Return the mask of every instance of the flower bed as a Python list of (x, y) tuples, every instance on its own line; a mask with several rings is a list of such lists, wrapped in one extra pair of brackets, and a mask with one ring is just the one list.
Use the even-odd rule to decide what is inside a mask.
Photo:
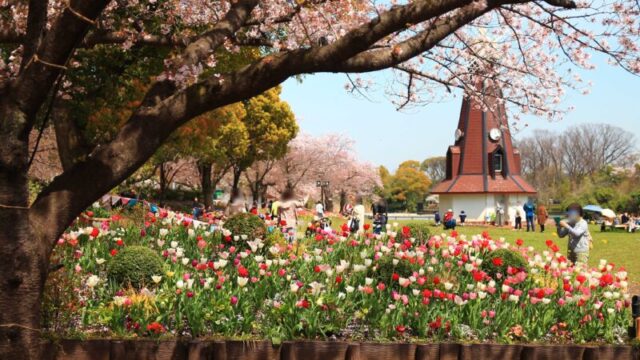
[[(121, 227), (118, 221), (71, 228), (60, 240), (54, 252), (54, 259), (65, 266), (51, 276), (45, 301), (45, 326), (62, 336), (123, 337), (215, 337), (271, 340), (275, 343), (296, 339), (335, 339), (353, 341), (440, 341), (574, 343), (622, 343), (626, 341), (630, 317), (626, 272), (603, 260), (596, 269), (578, 269), (570, 265), (553, 242), (548, 242), (549, 250), (538, 254), (521, 241), (512, 246), (502, 239), (492, 239), (487, 233), (468, 239), (455, 233), (433, 236), (425, 242), (414, 241), (408, 229), (393, 228), (384, 236), (323, 233), (293, 246), (275, 240), (271, 243), (201, 227), (196, 229), (181, 214), (165, 213), (159, 216), (147, 213), (144, 225)], [(109, 272), (118, 253), (131, 246), (146, 246), (163, 260), (163, 272), (151, 275), (151, 281), (133, 284), (121, 282)]]

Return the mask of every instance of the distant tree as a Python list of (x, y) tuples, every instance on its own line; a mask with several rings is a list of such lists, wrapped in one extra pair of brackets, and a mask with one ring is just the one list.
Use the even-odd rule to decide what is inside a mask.
[[(572, 127), (561, 133), (554, 133), (542, 130), (535, 131), (531, 136), (521, 139), (517, 144), (522, 156), (522, 173), (537, 189), (541, 199), (545, 201), (550, 198), (565, 199), (575, 197), (577, 193), (591, 193), (590, 197), (583, 198), (583, 202), (597, 202), (593, 189), (597, 187), (614, 187), (626, 180), (627, 176), (615, 170), (629, 168), (637, 159), (637, 149), (635, 145), (635, 136), (624, 129), (608, 124), (583, 124)], [(613, 203), (603, 198), (599, 199), (608, 203)]]
[(437, 184), (446, 178), (446, 157), (439, 156), (441, 157), (433, 157), (425, 159), (421, 164), (421, 170), (425, 172), (433, 184)]
[(430, 180), (427, 176), (421, 169), (420, 162), (412, 160), (408, 160), (400, 164), (397, 170), (388, 180), (388, 189), (386, 189), (392, 201), (400, 202), (404, 203), (407, 211), (415, 211), (418, 203), (424, 200), (431, 184)]
[(257, 161), (280, 159), (286, 154), (289, 142), (297, 135), (299, 129), (294, 114), (287, 103), (280, 99), (281, 87), (275, 87), (262, 94), (250, 99), (244, 103), (246, 114), (242, 121), (246, 129), (248, 145), (246, 151), (239, 156), (232, 159), (232, 179), (231, 190), (232, 194), (237, 194), (242, 173)]

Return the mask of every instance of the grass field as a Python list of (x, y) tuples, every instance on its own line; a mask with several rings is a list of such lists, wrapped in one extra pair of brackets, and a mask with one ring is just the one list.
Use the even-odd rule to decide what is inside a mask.
[[(628, 271), (633, 293), (640, 294), (640, 233), (614, 232), (601, 233), (597, 225), (592, 225), (590, 230), (594, 241), (594, 246), (590, 254), (590, 266), (596, 266), (601, 258), (618, 266), (622, 266)], [(459, 227), (455, 229), (460, 233), (468, 236), (477, 235), (487, 230), (493, 238), (504, 237), (507, 242), (514, 243), (519, 238), (523, 240), (527, 246), (532, 246), (537, 250), (542, 251), (546, 249), (545, 241), (550, 239), (557, 243), (563, 251), (566, 251), (566, 238), (562, 239), (558, 237), (553, 226), (544, 233), (520, 231), (504, 228), (473, 226)], [(344, 223), (344, 218), (332, 218), (334, 230)], [(431, 226), (432, 233), (436, 234), (444, 231), (442, 227)], [(399, 226), (410, 221), (397, 221)]]

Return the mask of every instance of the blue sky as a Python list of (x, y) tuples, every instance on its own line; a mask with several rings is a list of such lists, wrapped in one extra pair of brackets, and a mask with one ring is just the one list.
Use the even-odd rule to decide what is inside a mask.
[[(393, 171), (401, 161), (410, 159), (422, 160), (428, 157), (444, 155), (448, 146), (452, 143), (460, 108), (461, 92), (455, 98), (399, 113), (381, 91), (374, 91), (367, 100), (349, 93), (343, 88), (348, 80), (344, 74), (318, 74), (305, 77), (301, 82), (291, 79), (284, 83), (282, 97), (289, 102), (298, 119), (302, 131), (316, 135), (335, 132), (347, 134), (355, 140), (359, 158), (379, 165), (385, 165)], [(603, 62), (596, 62), (597, 68), (591, 71), (580, 72), (585, 80), (594, 82), (589, 95), (569, 91), (563, 105), (573, 105), (575, 110), (566, 115), (562, 121), (553, 123), (541, 118), (527, 119), (528, 126), (519, 131), (515, 137), (527, 136), (534, 129), (545, 129), (559, 131), (572, 125), (584, 123), (607, 123), (619, 126), (633, 133), (640, 139), (640, 78), (627, 73), (621, 69), (609, 66)], [(386, 77), (383, 73), (373, 76), (378, 79)]]

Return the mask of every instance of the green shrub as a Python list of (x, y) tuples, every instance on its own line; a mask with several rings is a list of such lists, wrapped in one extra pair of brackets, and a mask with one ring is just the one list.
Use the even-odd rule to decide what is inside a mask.
[(431, 231), (427, 222), (423, 221), (424, 222), (415, 222), (409, 223), (405, 225), (410, 229), (410, 236), (414, 238), (419, 242), (424, 242), (428, 241), (431, 235)]
[(152, 276), (163, 274), (163, 261), (160, 255), (148, 248), (143, 246), (128, 246), (123, 249), (111, 259), (108, 269), (108, 274), (109, 278), (124, 286), (129, 285), (139, 288), (153, 284)]
[(527, 262), (524, 257), (520, 254), (511, 250), (505, 249), (498, 249), (487, 254), (482, 263), (482, 269), (490, 275), (494, 275), (498, 273), (506, 274), (508, 266), (509, 267), (520, 269), (527, 269)]
[(231, 216), (224, 224), (224, 228), (230, 231), (233, 236), (247, 235), (249, 241), (258, 238), (263, 239), (266, 232), (266, 227), (264, 221), (257, 216), (247, 213), (242, 213)]

